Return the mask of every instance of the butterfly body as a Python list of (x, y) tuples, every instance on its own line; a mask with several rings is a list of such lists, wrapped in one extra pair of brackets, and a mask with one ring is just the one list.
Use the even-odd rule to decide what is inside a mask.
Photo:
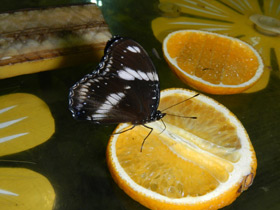
[(161, 119), (165, 114), (157, 110), (159, 103), (160, 96), (159, 79), (155, 68), (146, 51), (136, 42), (130, 39), (119, 37), (113, 37), (107, 44), (104, 51), (104, 56), (101, 61), (96, 70), (85, 76), (70, 89), (69, 98), (69, 108), (72, 113), (73, 117), (79, 120), (88, 120), (97, 124), (111, 124), (128, 122), (134, 125), (143, 125), (147, 123)]

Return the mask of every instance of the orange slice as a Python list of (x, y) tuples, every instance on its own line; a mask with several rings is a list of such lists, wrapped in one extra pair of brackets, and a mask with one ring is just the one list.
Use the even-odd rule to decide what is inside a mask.
[(240, 93), (254, 85), (262, 75), (264, 66), (261, 57), (255, 49), (241, 40), (223, 35), (209, 32), (194, 30), (184, 30), (171, 33), (164, 39), (163, 46), (163, 50), (165, 58), (170, 67), (178, 76), (181, 79), (189, 85), (204, 92), (214, 94), (233, 94)]
[[(167, 115), (163, 118), (166, 127), (165, 131), (162, 121), (146, 124), (154, 129), (152, 133), (147, 139), (141, 153), (140, 151), (141, 145), (149, 130), (142, 126), (137, 126), (132, 130), (111, 136), (107, 149), (107, 161), (109, 169), (115, 182), (131, 197), (143, 205), (151, 209), (166, 210), (184, 209), (193, 210), (218, 209), (230, 204), (245, 190), (251, 185), (256, 173), (257, 162), (254, 150), (246, 131), (238, 119), (225, 107), (207, 96), (200, 95), (192, 99), (166, 110), (167, 113), (183, 116), (196, 116), (197, 120)], [(169, 89), (162, 92), (159, 110), (166, 108), (196, 94), (195, 92), (183, 89)], [(130, 124), (120, 124), (114, 132), (118, 132), (127, 128)]]

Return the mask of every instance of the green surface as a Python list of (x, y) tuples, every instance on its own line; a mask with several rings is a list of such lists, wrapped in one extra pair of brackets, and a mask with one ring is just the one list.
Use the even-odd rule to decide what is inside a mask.
[[(22, 92), (36, 95), (47, 103), (55, 119), (56, 131), (49, 141), (32, 149), (8, 156), (0, 157), (0, 167), (23, 167), (36, 171), (49, 179), (56, 193), (56, 199), (54, 210), (100, 209), (125, 210), (135, 209), (142, 210), (147, 209), (134, 201), (119, 189), (112, 179), (107, 168), (105, 157), (105, 153), (107, 142), (115, 126), (94, 125), (88, 122), (78, 122), (73, 119), (68, 109), (68, 92), (70, 87), (84, 75), (92, 71), (98, 63), (94, 65), (85, 65), (28, 75), (20, 76), (0, 81), (0, 95)], [(279, 69), (272, 69), (270, 81), (267, 88), (257, 93), (223, 96), (211, 96), (231, 110), (241, 121), (249, 134), (257, 155), (258, 163), (257, 175), (252, 186), (245, 192), (232, 204), (224, 209), (231, 210), (243, 210), (247, 209), (264, 210), (280, 210), (280, 131), (278, 127), (280, 123), (280, 92)], [(150, 55), (158, 71), (161, 82), (161, 89), (172, 87), (180, 87), (189, 88), (172, 73), (163, 59), (161, 45), (152, 34), (151, 25), (151, 20), (158, 16), (157, 1), (115, 0), (104, 0), (101, 9), (113, 35), (117, 34), (133, 38), (143, 45)], [(77, 3), (85, 1), (19, 1), (12, 0), (1, 2), (1, 11), (30, 7), (51, 6), (66, 3)], [(158, 59), (152, 53), (153, 47), (158, 51), (162, 59)]]

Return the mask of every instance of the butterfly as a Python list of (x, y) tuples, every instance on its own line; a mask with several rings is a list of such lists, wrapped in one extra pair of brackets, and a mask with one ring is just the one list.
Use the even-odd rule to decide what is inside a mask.
[(132, 127), (122, 132), (132, 129), (137, 125), (142, 125), (151, 130), (143, 141), (142, 146), (147, 138), (154, 129), (144, 124), (159, 120), (164, 117), (166, 113), (162, 113), (158, 108), (160, 97), (160, 87), (159, 78), (155, 67), (148, 54), (141, 45), (131, 39), (118, 36), (115, 36), (108, 41), (104, 51), (104, 56), (96, 69), (91, 73), (86, 75), (79, 81), (70, 88), (69, 97), (69, 108), (74, 118), (80, 120), (88, 120), (96, 124), (105, 124), (132, 123)]

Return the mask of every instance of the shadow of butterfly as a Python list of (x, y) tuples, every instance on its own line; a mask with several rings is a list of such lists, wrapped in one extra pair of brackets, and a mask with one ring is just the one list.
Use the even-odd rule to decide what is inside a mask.
[(69, 108), (74, 118), (80, 120), (88, 120), (97, 124), (107, 124), (130, 123), (134, 126), (117, 134), (133, 129), (137, 125), (142, 125), (151, 130), (143, 141), (141, 151), (145, 141), (154, 129), (144, 124), (155, 121), (160, 120), (167, 114), (158, 110), (160, 95), (159, 78), (155, 67), (148, 54), (140, 44), (131, 39), (116, 36), (107, 42), (104, 52), (104, 56), (96, 69), (91, 73), (86, 75), (70, 89), (69, 98)]

